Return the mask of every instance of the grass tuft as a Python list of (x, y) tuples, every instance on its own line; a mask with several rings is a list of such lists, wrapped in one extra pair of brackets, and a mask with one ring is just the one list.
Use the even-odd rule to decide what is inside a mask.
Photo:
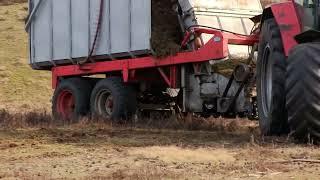
[(234, 119), (210, 118), (203, 118), (191, 116), (180, 118), (171, 117), (171, 118), (154, 119), (146, 118), (133, 121), (128, 121), (120, 123), (114, 123), (109, 120), (105, 120), (97, 118), (91, 118), (85, 117), (77, 121), (65, 121), (54, 119), (47, 111), (43, 110), (24, 112), (10, 112), (4, 109), (0, 110), (0, 128), (9, 129), (34, 128), (43, 128), (70, 127), (80, 129), (92, 129), (117, 128), (143, 129), (158, 130), (192, 131), (215, 131), (223, 134), (232, 133), (241, 133), (248, 132), (255, 135), (259, 135), (260, 133), (257, 126), (257, 122), (255, 122), (243, 119)]
[(3, 110), (0, 110), (0, 127), (4, 128), (8, 128), (12, 129), (30, 127), (36, 127), (49, 126), (51, 125), (53, 121), (51, 115), (49, 115), (46, 111), (32, 112), (11, 113), (5, 109), (1, 109)]

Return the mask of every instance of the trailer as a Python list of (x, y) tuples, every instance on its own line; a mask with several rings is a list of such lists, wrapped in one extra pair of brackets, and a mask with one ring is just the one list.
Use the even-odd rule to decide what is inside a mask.
[[(172, 109), (172, 105), (178, 108), (180, 112), (190, 112), (205, 116), (227, 116), (246, 115), (252, 117), (256, 116), (254, 97), (246, 97), (244, 85), (251, 80), (253, 73), (250, 65), (242, 64), (237, 67), (231, 78), (226, 77), (213, 71), (212, 64), (222, 62), (228, 59), (230, 55), (230, 45), (236, 45), (236, 51), (243, 47), (238, 45), (253, 46), (258, 43), (258, 35), (253, 22), (249, 19), (261, 13), (261, 6), (258, 0), (237, 1), (233, 0), (234, 8), (224, 1), (213, 1), (179, 0), (172, 6), (183, 37), (180, 42), (181, 52), (174, 55), (159, 58), (152, 55), (152, 48), (150, 44), (151, 28), (151, 0), (126, 1), (106, 0), (83, 0), (79, 1), (49, 0), (29, 0), (29, 15), (26, 25), (26, 29), (29, 33), (31, 67), (38, 70), (50, 70), (52, 74), (52, 86), (55, 90), (52, 102), (52, 111), (55, 118), (65, 120), (76, 120), (83, 116), (89, 115), (105, 119), (119, 120), (130, 119), (139, 111)], [(231, 32), (234, 28), (238, 28), (239, 33)]]
[[(151, 33), (151, 0), (125, 0), (121, 1), (111, 0), (29, 0), (29, 15), (26, 25), (26, 29), (29, 33), (30, 55), (30, 66), (37, 70), (50, 70), (52, 74), (52, 86), (55, 91), (52, 100), (52, 112), (55, 118), (67, 121), (74, 120), (87, 115), (116, 121), (131, 119), (136, 113), (141, 111), (174, 109), (180, 112), (188, 112), (206, 116), (246, 116), (252, 118), (257, 118), (256, 98), (249, 92), (255, 77), (254, 69), (251, 65), (256, 52), (259, 39), (259, 28), (251, 19), (262, 12), (261, 3), (257, 0), (237, 1), (239, 0), (217, 1), (180, 0), (175, 2), (173, 8), (183, 36), (180, 43), (180, 53), (160, 58), (153, 55), (150, 43)], [(231, 49), (242, 50), (248, 51), (247, 46), (252, 47), (246, 63), (238, 64), (230, 78), (213, 71), (212, 65), (229, 60)]]

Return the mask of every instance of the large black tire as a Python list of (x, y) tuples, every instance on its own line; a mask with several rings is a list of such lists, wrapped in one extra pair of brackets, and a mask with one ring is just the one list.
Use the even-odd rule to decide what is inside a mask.
[(295, 137), (299, 139), (305, 139), (309, 136), (319, 141), (320, 137), (320, 70), (320, 43), (309, 43), (299, 45), (293, 49), (288, 59), (287, 76), (286, 88), (287, 94), (287, 98), (288, 120), (292, 134)]
[(91, 111), (93, 118), (102, 118), (106, 120), (111, 120), (117, 122), (131, 119), (136, 112), (137, 104), (136, 96), (134, 89), (130, 86), (128, 86), (123, 83), (121, 78), (116, 77), (112, 77), (106, 79), (100, 80), (96, 85), (92, 92), (91, 97), (90, 103), (91, 107)]
[(64, 122), (74, 122), (78, 121), (81, 117), (85, 116), (89, 113), (90, 107), (90, 97), (92, 86), (89, 79), (79, 78), (72, 78), (66, 79), (61, 81), (58, 86), (55, 90), (54, 95), (52, 101), (52, 110), (53, 116), (55, 120), (61, 120)]
[(287, 114), (285, 106), (285, 83), (286, 61), (286, 57), (284, 51), (283, 45), (279, 28), (275, 20), (273, 19), (267, 19), (264, 23), (262, 27), (259, 47), (257, 67), (257, 94), (258, 110), (260, 122), (260, 128), (263, 135), (280, 135), (288, 132), (287, 118)]

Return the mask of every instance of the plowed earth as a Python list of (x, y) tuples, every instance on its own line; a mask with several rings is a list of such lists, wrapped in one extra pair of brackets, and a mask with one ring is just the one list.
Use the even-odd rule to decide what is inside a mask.
[[(171, 121), (163, 121), (161, 128), (158, 124), (152, 128), (136, 124), (117, 126), (108, 125), (104, 123), (83, 121), (73, 125), (58, 126), (50, 125), (36, 125), (32, 128), (28, 127), (18, 128), (8, 127), (0, 129), (0, 178), (11, 179), (259, 179), (319, 179), (320, 155), (319, 147), (311, 144), (296, 144), (286, 137), (261, 137), (256, 122), (239, 119), (235, 120), (215, 119), (194, 119), (188, 122), (180, 122), (180, 126), (170, 126)], [(156, 124), (148, 122), (150, 126)], [(182, 126), (186, 123), (190, 126)], [(207, 126), (199, 126), (200, 123)]]

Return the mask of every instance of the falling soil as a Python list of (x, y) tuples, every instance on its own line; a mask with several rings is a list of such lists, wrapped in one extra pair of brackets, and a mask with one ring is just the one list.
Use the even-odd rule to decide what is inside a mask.
[(157, 57), (165, 57), (170, 55), (174, 55), (180, 51), (180, 44), (182, 37), (182, 35), (178, 20), (177, 14), (174, 9), (175, 4), (177, 3), (176, 0), (152, 0), (152, 37), (151, 42), (153, 50), (153, 55)]

